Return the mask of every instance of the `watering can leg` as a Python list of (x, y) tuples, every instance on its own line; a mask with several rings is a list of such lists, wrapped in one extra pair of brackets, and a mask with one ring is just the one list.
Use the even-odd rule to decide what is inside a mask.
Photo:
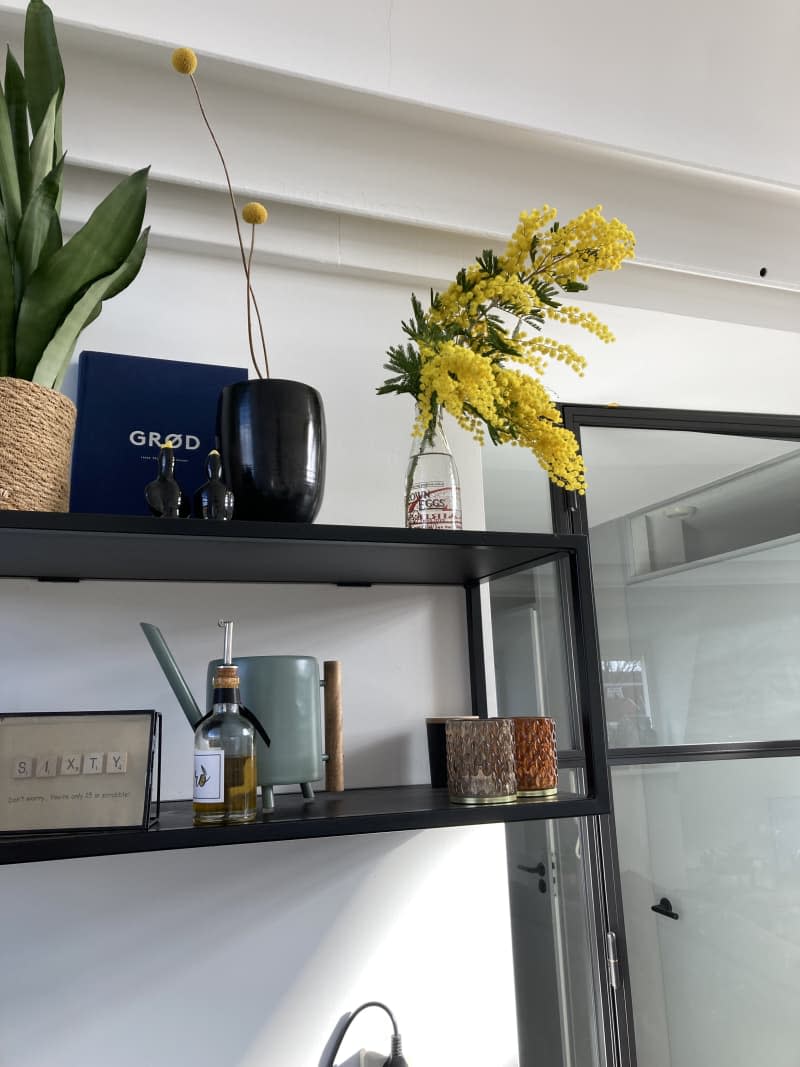
[(266, 786), (262, 785), (262, 797), (263, 811), (266, 812), (274, 810), (275, 805), (274, 796), (274, 791), (272, 786)]
[(311, 784), (307, 782), (301, 782), (300, 786), (302, 793), (303, 798), (307, 800), (313, 800), (315, 797), (315, 795)]

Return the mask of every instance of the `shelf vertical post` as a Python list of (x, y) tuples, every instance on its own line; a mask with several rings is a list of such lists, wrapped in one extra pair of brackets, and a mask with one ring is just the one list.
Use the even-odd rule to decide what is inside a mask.
[(578, 705), (581, 723), (586, 763), (587, 794), (596, 800), (602, 810), (608, 810), (609, 798), (609, 779), (606, 750), (606, 735), (601, 693), (599, 645), (594, 610), (594, 600), (589, 548), (584, 540), (569, 551), (571, 603), (576, 653), (574, 657)]
[(481, 598), (481, 585), (478, 581), (465, 585), (468, 649), (472, 713), (482, 718), (488, 718), (488, 710), (486, 686), (485, 650), (483, 632), (483, 620)]

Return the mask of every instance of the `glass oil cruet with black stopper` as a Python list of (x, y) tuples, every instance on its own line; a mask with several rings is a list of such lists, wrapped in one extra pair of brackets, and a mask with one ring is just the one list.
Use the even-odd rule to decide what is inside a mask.
[(257, 802), (255, 730), (241, 704), (238, 667), (231, 662), (233, 621), (220, 619), (219, 624), (224, 630), (224, 662), (217, 667), (213, 681), (213, 710), (201, 720), (195, 731), (194, 758), (193, 820), (195, 826), (248, 823), (256, 820)]

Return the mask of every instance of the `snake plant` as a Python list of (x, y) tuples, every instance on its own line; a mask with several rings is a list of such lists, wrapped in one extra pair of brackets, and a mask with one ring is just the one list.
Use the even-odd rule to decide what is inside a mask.
[(24, 74), (9, 47), (0, 104), (0, 375), (26, 379), (47, 387), (59, 388), (81, 331), (100, 314), (102, 303), (126, 288), (139, 272), (146, 249), (149, 230), (142, 230), (149, 167), (122, 180), (93, 212), (86, 223), (64, 242), (60, 220), (64, 159), (62, 147), (62, 108), (65, 80), (51, 9), (41, 0), (30, 0), (26, 14), (24, 41)]

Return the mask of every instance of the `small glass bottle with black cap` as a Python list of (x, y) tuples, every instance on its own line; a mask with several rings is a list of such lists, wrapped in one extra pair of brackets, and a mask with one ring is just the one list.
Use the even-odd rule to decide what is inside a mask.
[(225, 628), (224, 662), (216, 668), (213, 681), (213, 706), (211, 711), (198, 725), (195, 732), (194, 757), (193, 821), (196, 826), (249, 823), (255, 821), (257, 812), (255, 729), (241, 709), (238, 667), (231, 662), (233, 622), (222, 619), (219, 625)]
[(205, 519), (227, 521), (232, 520), (234, 507), (234, 497), (233, 493), (222, 480), (222, 463), (220, 453), (215, 449), (208, 453), (206, 464), (208, 479), (195, 492), (193, 500), (195, 517)]

